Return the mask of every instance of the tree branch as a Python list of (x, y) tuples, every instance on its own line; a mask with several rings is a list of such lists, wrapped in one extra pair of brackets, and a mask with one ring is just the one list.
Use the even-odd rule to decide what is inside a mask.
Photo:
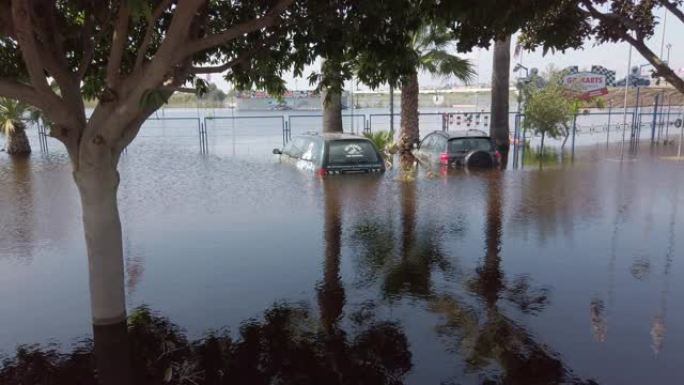
[(40, 100), (39, 95), (33, 87), (19, 82), (13, 79), (0, 78), (0, 96), (17, 100), (39, 108)]
[(668, 10), (673, 14), (683, 23), (684, 23), (684, 11), (678, 7), (677, 2), (672, 2), (668, 0), (659, 0), (660, 5), (661, 4)]
[(221, 33), (207, 36), (199, 40), (189, 42), (182, 50), (185, 57), (226, 43), (248, 33), (253, 32), (272, 25), (276, 20), (295, 0), (279, 0), (277, 4), (262, 17), (238, 24), (227, 30)]
[(12, 2), (12, 19), (14, 24), (16, 37), (19, 44), (23, 60), (27, 69), (31, 83), (39, 92), (48, 93), (53, 93), (49, 86), (45, 75), (44, 68), (37, 46), (34, 34), (34, 29), (30, 19), (30, 12), (28, 4), (28, 0), (17, 0)]
[(684, 94), (684, 80), (680, 77), (664, 62), (641, 40), (633, 38), (629, 33), (625, 31), (623, 38), (630, 44), (656, 69), (657, 75), (662, 77), (675, 87), (679, 92)]
[(614, 13), (603, 13), (594, 7), (590, 0), (581, 0), (581, 3), (587, 7), (588, 11), (583, 10), (579, 8), (586, 16), (586, 12), (587, 12), (592, 16), (597, 19), (604, 21), (612, 20), (621, 23), (624, 27), (629, 28), (636, 31), (639, 31), (639, 26), (635, 21), (618, 14)]
[(130, 14), (130, 10), (125, 1), (121, 1), (115, 26), (112, 38), (112, 46), (110, 52), (106, 70), (106, 83), (108, 87), (114, 89), (118, 82), (121, 68), (122, 59), (127, 39)]
[(11, 4), (11, 0), (0, 0), (0, 37), (6, 36), (13, 37), (14, 33), (14, 29), (12, 19)]
[(142, 65), (146, 53), (154, 35), (156, 21), (160, 18), (162, 14), (171, 4), (172, 0), (162, 0), (157, 6), (154, 10), (150, 18), (149, 18), (144, 37), (140, 47), (138, 50), (134, 67), (134, 71), (138, 71)]
[(82, 34), (83, 49), (82, 58), (76, 74), (79, 81), (83, 79), (94, 56), (95, 50), (95, 43), (93, 37), (95, 20), (94, 15), (90, 12), (86, 12), (86, 19)]
[(191, 67), (189, 72), (195, 74), (202, 74), (221, 73), (230, 69), (239, 64), (243, 64), (259, 53), (269, 48), (274, 41), (276, 41), (277, 35), (273, 34), (259, 43), (258, 46), (252, 48), (241, 54), (236, 58), (221, 65), (215, 66)]

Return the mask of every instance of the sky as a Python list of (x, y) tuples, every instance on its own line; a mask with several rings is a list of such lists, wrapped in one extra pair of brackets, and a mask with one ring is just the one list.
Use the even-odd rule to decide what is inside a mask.
[[(628, 69), (629, 44), (623, 43), (609, 43), (596, 46), (595, 42), (587, 42), (582, 50), (569, 50), (564, 53), (548, 53), (545, 57), (540, 50), (523, 52), (522, 58), (516, 57), (511, 53), (512, 67), (521, 60), (524, 66), (530, 68), (538, 68), (542, 73), (551, 65), (558, 69), (576, 65), (581, 69), (589, 69), (593, 65), (600, 65), (617, 72), (617, 79), (623, 79)], [(661, 51), (661, 43), (663, 39), (663, 29), (665, 25), (665, 45), (671, 44), (670, 57), (670, 62), (673, 69), (684, 71), (684, 24), (669, 13), (666, 23), (660, 23), (656, 28), (654, 36), (646, 43), (658, 56)], [(477, 49), (469, 53), (461, 55), (471, 60), (477, 72), (476, 84), (490, 83), (492, 72), (492, 50)], [(305, 69), (303, 78), (294, 78), (291, 73), (284, 76), (289, 90), (303, 90), (315, 88), (308, 84), (307, 75), (318, 68), (318, 63), (314, 65)], [(420, 86), (424, 89), (436, 88), (448, 83), (455, 83), (454, 79), (436, 78), (426, 73), (420, 73), (419, 78)], [(636, 50), (632, 50), (632, 66), (648, 63)], [(226, 89), (231, 88), (229, 84), (215, 74), (210, 80), (217, 83), (220, 88)], [(364, 85), (360, 84), (354, 89), (365, 90), (370, 89)], [(511, 74), (511, 79), (515, 79), (519, 75), (523, 75), (524, 71), (518, 74)], [(662, 22), (665, 9), (658, 12)], [(663, 57), (667, 59), (667, 48), (664, 48)], [(643, 68), (644, 73), (648, 73), (648, 67)], [(351, 88), (351, 81), (346, 88)]]

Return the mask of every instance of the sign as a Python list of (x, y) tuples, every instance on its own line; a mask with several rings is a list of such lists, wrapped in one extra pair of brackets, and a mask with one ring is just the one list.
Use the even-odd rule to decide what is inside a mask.
[(578, 93), (580, 98), (588, 98), (605, 95), (609, 92), (606, 85), (606, 75), (588, 72), (581, 72), (567, 75), (563, 79), (564, 87), (574, 92)]

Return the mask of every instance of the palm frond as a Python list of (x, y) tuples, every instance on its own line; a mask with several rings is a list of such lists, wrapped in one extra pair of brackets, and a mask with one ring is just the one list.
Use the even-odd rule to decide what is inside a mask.
[(473, 79), (475, 72), (472, 65), (469, 60), (451, 54), (445, 50), (433, 49), (421, 56), (420, 61), (421, 69), (438, 76), (450, 77), (452, 76), (467, 83)]

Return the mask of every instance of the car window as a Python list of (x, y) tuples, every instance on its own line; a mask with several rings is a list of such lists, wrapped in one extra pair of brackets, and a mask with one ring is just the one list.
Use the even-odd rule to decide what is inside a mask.
[(287, 144), (284, 150), (284, 154), (294, 158), (301, 158), (305, 151), (306, 151), (311, 140), (305, 137), (296, 137), (291, 141)]
[(306, 144), (303, 152), (300, 159), (310, 161), (319, 164), (322, 156), (322, 150), (321, 141), (317, 140), (309, 140)]
[(328, 145), (328, 166), (370, 163), (378, 163), (379, 161), (376, 151), (372, 144), (370, 142), (362, 140), (341, 140), (337, 141), (331, 141)]
[(449, 140), (449, 152), (454, 153), (462, 152), (479, 151), (492, 151), (492, 141), (488, 138), (478, 138), (457, 138)]
[(435, 139), (433, 146), (435, 152), (441, 152), (445, 150), (447, 139), (440, 135), (434, 135)]
[(435, 136), (433, 135), (429, 135), (428, 137), (424, 138), (423, 142), (421, 143), (420, 150), (428, 152), (432, 151), (432, 145), (434, 142)]

